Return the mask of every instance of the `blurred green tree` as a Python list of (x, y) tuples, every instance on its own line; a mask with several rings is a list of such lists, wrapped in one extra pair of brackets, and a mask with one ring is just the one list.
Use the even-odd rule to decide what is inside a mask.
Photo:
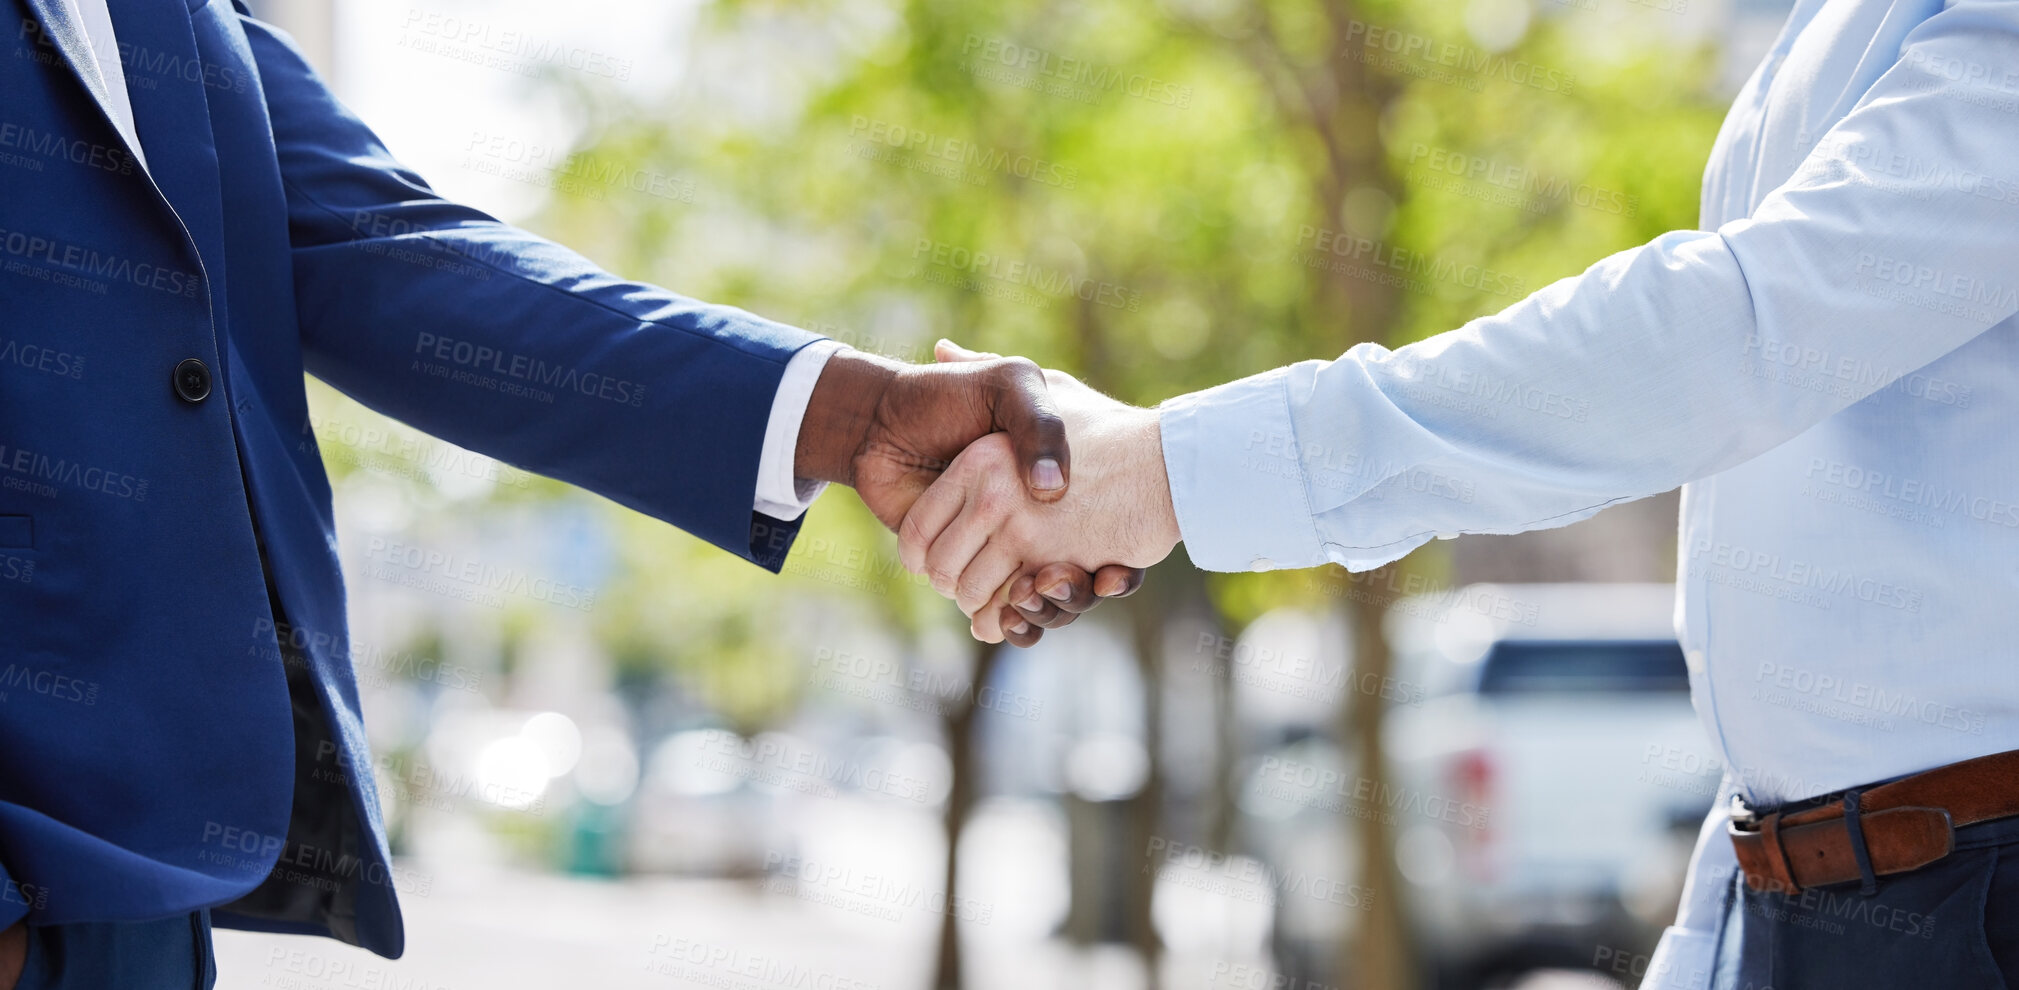
[[(937, 336), (1058, 366), (1123, 399), (1145, 404), (1297, 360), (1332, 357), (1360, 341), (1394, 346), (1463, 324), (1615, 251), (1695, 222), (1696, 185), (1721, 111), (1708, 52), (1679, 42), (1674, 17), (1622, 0), (1474, 0), (1457, 6), (1384, 0), (1005, 0), (997, 3), (726, 0), (705, 7), (684, 46), (685, 84), (661, 103), (641, 106), (599, 91), (579, 94), (590, 135), (535, 226), (622, 273), (817, 329), (864, 349), (925, 361)], [(784, 586), (688, 538), (622, 512), (619, 568), (598, 623), (614, 651), (639, 673), (666, 672), (748, 732), (792, 710), (804, 679), (772, 618), (783, 603), (830, 601), (907, 632), (960, 618), (896, 566), (894, 543), (851, 498), (829, 496), (813, 512)], [(1376, 623), (1390, 601), (1384, 580), (1313, 581), (1309, 575), (1202, 575), (1180, 560), (1158, 568), (1133, 623), (1143, 670), (1154, 679), (1163, 660), (1157, 632), (1171, 611), (1206, 609), (1231, 636), (1269, 608), (1346, 608), (1361, 633), (1340, 648), (1365, 670), (1387, 663)], [(1410, 977), (1397, 897), (1382, 896), (1351, 946), (1351, 972), (1295, 974), (1339, 985), (1401, 987)], [(1346, 704), (1352, 738), (1379, 779), (1379, 704)], [(1384, 832), (1371, 829), (1356, 854), (1396, 894)], [(1134, 902), (1136, 938), (1154, 959), (1146, 879)], [(958, 939), (943, 938), (939, 985), (959, 982)], [(1140, 807), (1140, 829), (1155, 831), (1160, 811), (1154, 773)], [(1399, 565), (1435, 577), (1443, 566), (1431, 550)], [(1225, 811), (1209, 841), (1232, 842)], [(960, 801), (947, 817), (957, 839)]]

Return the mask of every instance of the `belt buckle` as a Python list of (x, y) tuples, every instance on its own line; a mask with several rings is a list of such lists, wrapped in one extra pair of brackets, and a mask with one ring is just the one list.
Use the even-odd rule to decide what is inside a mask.
[(1762, 816), (1746, 802), (1743, 796), (1735, 793), (1729, 798), (1728, 813), (1732, 826), (1741, 831), (1752, 832), (1758, 830)]

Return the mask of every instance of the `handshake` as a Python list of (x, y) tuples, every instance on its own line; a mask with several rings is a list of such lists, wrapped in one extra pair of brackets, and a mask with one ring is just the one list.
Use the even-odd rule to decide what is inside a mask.
[(1046, 629), (1064, 626), (1105, 597), (1125, 596), (1140, 586), (1144, 568), (1166, 557), (1180, 538), (1165, 471), (1157, 412), (1116, 402), (1061, 372), (1041, 370), (1029, 361), (971, 352), (942, 339), (936, 349), (937, 365), (908, 367), (843, 350), (823, 370), (809, 402), (795, 454), (795, 475), (850, 485), (876, 517), (899, 534), (904, 567), (928, 576), (935, 590), (957, 602), (978, 640), (1028, 646)]

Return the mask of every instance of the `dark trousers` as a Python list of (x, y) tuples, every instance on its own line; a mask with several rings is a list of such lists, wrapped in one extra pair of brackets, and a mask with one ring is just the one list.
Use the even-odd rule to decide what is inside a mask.
[(1959, 829), (1952, 855), (1914, 872), (1878, 878), (1875, 892), (1865, 895), (1858, 880), (1794, 893), (1752, 892), (1739, 877), (1727, 895), (1727, 923), (1720, 946), (1714, 990), (1804, 990), (1828, 988), (1924, 988), (1944, 990), (2019, 990), (2019, 817)]
[(183, 916), (147, 922), (106, 922), (28, 927), (27, 957), (17, 990), (211, 990), (216, 978), (208, 910)]

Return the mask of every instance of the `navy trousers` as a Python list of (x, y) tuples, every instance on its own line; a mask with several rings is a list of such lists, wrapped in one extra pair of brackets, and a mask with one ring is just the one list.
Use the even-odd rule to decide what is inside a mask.
[(1867, 896), (1858, 880), (1794, 893), (1753, 892), (1737, 877), (1728, 893), (1725, 930), (1720, 944), (1714, 990), (1836, 990), (1840, 988), (1923, 988), (1945, 990), (2019, 990), (2019, 817), (1958, 829), (1953, 854), (1920, 870), (1877, 879), (1876, 890)]
[(216, 977), (208, 910), (174, 918), (145, 922), (87, 923), (28, 927), (27, 957), (17, 990), (211, 990)]

